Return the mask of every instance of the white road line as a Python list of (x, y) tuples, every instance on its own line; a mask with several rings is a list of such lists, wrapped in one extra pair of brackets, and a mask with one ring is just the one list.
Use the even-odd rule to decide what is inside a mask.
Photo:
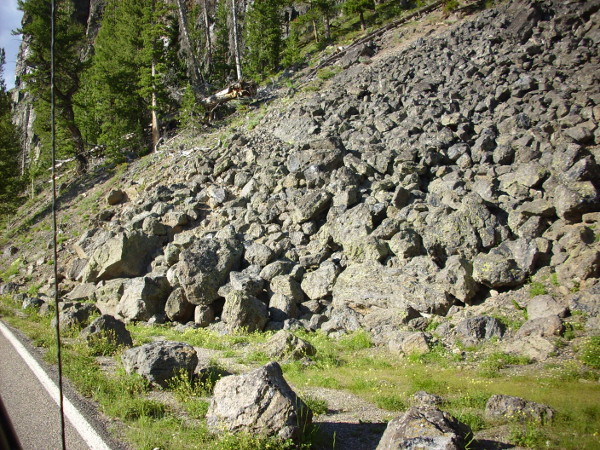
[[(46, 373), (43, 369), (20, 342), (4, 324), (0, 321), (0, 330), (26, 363), (58, 406), (60, 404), (58, 387)], [(65, 396), (63, 404), (65, 415), (69, 421), (92, 450), (110, 450), (110, 448), (96, 432), (89, 423)]]

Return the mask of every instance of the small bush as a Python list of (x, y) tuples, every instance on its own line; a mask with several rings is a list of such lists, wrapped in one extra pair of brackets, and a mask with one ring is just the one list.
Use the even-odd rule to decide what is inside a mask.
[(539, 426), (539, 424), (533, 423), (526, 423), (528, 424), (512, 427), (510, 434), (510, 441), (515, 445), (528, 448), (540, 448), (545, 447), (547, 438)]
[(326, 400), (320, 399), (310, 395), (301, 396), (303, 401), (316, 416), (328, 413), (328, 405)]

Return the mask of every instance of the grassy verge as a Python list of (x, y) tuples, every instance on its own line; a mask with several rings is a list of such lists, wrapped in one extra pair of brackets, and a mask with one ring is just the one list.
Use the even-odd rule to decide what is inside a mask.
[[(321, 333), (297, 332), (298, 336), (311, 342), (318, 351), (312, 361), (282, 362), (285, 378), (301, 392), (303, 388), (322, 387), (348, 391), (390, 412), (389, 418), (395, 417), (413, 404), (413, 393), (422, 390), (443, 397), (442, 407), (476, 431), (490, 430), (499, 425), (508, 425), (511, 443), (530, 448), (544, 447), (574, 449), (598, 449), (600, 430), (600, 393), (599, 372), (596, 365), (598, 343), (596, 338), (585, 340), (580, 349), (580, 359), (545, 366), (492, 351), (486, 357), (458, 359), (438, 346), (425, 356), (403, 357), (373, 346), (367, 333), (359, 332), (335, 341)], [(96, 401), (104, 414), (119, 420), (117, 435), (135, 448), (184, 449), (188, 448), (227, 449), (268, 449), (293, 448), (291, 443), (256, 436), (211, 434), (207, 429), (205, 419), (213, 383), (197, 383), (182, 377), (174, 379), (167, 390), (157, 391), (138, 376), (126, 374), (120, 365), (119, 349), (89, 348), (72, 332), (65, 335), (63, 351), (65, 374), (83, 395)], [(250, 365), (262, 364), (266, 359), (260, 348), (271, 334), (252, 333), (221, 336), (203, 329), (178, 332), (173, 327), (129, 324), (136, 346), (160, 338), (187, 342), (192, 345), (218, 351), (220, 355)], [(498, 424), (487, 420), (484, 411), (487, 400), (494, 394), (514, 395), (549, 405), (557, 411), (555, 423), (542, 426), (523, 423)], [(54, 337), (49, 318), (40, 316), (33, 310), (15, 313), (17, 305), (8, 297), (0, 299), (0, 314), (5, 321), (26, 333), (37, 346), (47, 349), (46, 360), (55, 363)], [(305, 399), (317, 414), (327, 414), (327, 401), (307, 395)], [(116, 369), (108, 372), (101, 369), (96, 355), (111, 353)], [(303, 448), (309, 448), (311, 443), (324, 438), (313, 431)]]

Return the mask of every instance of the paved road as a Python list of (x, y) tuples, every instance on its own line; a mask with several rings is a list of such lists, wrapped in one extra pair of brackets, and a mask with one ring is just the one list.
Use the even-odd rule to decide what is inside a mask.
[[(0, 322), (0, 397), (7, 411), (11, 422), (23, 449), (42, 450), (61, 449), (60, 424), (59, 408), (47, 390), (57, 392), (56, 383), (56, 376), (39, 358), (28, 343), (13, 330), (6, 327), (4, 323)], [(103, 425), (95, 416), (95, 412), (87, 402), (81, 400), (69, 387), (65, 385), (65, 409), (67, 413), (66, 426), (66, 446), (67, 450), (106, 449), (124, 448), (110, 440)], [(44, 378), (44, 374), (51, 373)], [(34, 374), (37, 369), (38, 375)]]

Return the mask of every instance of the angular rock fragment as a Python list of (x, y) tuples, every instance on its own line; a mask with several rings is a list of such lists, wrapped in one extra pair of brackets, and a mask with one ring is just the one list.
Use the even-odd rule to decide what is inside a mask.
[(213, 396), (206, 417), (208, 428), (215, 432), (243, 432), (251, 434), (276, 436), (285, 439), (298, 439), (302, 433), (312, 423), (312, 412), (308, 407), (292, 390), (283, 377), (279, 363), (271, 362), (266, 365), (248, 373), (236, 376), (228, 376), (223, 378), (216, 383)]

